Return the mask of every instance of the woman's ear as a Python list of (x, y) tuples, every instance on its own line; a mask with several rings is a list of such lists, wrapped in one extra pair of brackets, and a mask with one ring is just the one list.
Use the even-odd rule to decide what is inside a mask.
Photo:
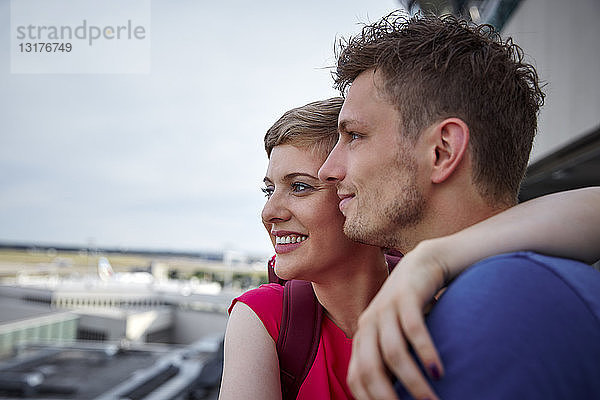
[(431, 179), (433, 183), (441, 183), (448, 179), (457, 169), (465, 156), (468, 147), (469, 139), (469, 129), (466, 123), (462, 120), (458, 118), (448, 118), (436, 124), (432, 132), (433, 136), (434, 152), (433, 163), (431, 171)]

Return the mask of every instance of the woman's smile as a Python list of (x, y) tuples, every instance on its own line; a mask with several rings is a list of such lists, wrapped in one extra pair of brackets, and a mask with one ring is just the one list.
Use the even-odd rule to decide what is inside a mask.
[(275, 251), (277, 254), (281, 254), (290, 252), (300, 247), (303, 242), (308, 239), (308, 236), (297, 233), (288, 232), (282, 231), (272, 231), (271, 233), (275, 238)]

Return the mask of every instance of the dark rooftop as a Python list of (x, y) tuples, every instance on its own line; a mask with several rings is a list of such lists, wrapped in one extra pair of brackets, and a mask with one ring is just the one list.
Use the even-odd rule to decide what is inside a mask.
[[(175, 394), (195, 391), (197, 395), (189, 398), (206, 399), (215, 397), (218, 381), (204, 382), (204, 388), (198, 388), (202, 373), (206, 376), (205, 366), (217, 360), (216, 367), (220, 369), (218, 347), (212, 349), (195, 345), (188, 346), (142, 345), (130, 348), (104, 343), (76, 343), (69, 345), (35, 345), (22, 348), (18, 356), (0, 364), (0, 398), (13, 399), (21, 398), (36, 399), (80, 399), (117, 398), (139, 399), (150, 398), (152, 393), (159, 390), (167, 394), (162, 399), (176, 398)], [(167, 382), (176, 388), (160, 388)], [(176, 386), (170, 381), (177, 382)]]

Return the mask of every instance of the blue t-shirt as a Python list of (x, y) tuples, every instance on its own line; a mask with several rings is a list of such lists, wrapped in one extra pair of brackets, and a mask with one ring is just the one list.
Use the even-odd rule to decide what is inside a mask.
[[(545, 256), (528, 252), (520, 252), (491, 257), (472, 266), (452, 283), (427, 318), (427, 324), (445, 367), (445, 376), (439, 381), (429, 381), (441, 399), (569, 399), (600, 398), (600, 272), (585, 264), (576, 261)], [(401, 385), (396, 384), (401, 399), (411, 399)]]

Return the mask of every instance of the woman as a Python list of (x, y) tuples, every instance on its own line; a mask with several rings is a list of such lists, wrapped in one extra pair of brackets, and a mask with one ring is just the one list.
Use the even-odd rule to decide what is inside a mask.
[[(276, 258), (275, 272), (283, 279), (312, 280), (316, 297), (326, 310), (322, 331), (322, 340), (312, 368), (297, 398), (323, 398), (322, 393), (331, 393), (332, 398), (352, 398), (346, 383), (347, 367), (351, 350), (351, 337), (360, 314), (382, 285), (388, 274), (384, 256), (379, 248), (355, 243), (346, 238), (342, 230), (344, 219), (337, 206), (339, 201), (334, 187), (318, 180), (318, 171), (337, 139), (337, 116), (343, 100), (338, 98), (310, 104), (288, 112), (265, 135), (265, 145), (270, 161), (264, 181), (267, 200), (261, 216), (275, 243)], [(278, 285), (265, 285), (242, 296), (232, 309), (228, 327), (225, 362), (221, 398), (281, 398), (277, 356), (275, 347), (281, 315), (282, 287)], [(258, 365), (258, 371), (247, 366)]]
[[(343, 218), (338, 207), (339, 199), (333, 186), (319, 181), (317, 172), (337, 140), (337, 117), (343, 101), (340, 97), (327, 100), (316, 102), (286, 112), (266, 134), (265, 143), (269, 164), (264, 181), (267, 200), (262, 213), (263, 222), (270, 232), (277, 256), (275, 271), (282, 279), (298, 279), (311, 281), (317, 298), (325, 310), (320, 343), (314, 363), (299, 392), (298, 398), (331, 399), (352, 398), (346, 379), (353, 338), (359, 316), (382, 286), (388, 275), (388, 269), (382, 251), (378, 248), (352, 242), (342, 233)], [(226, 334), (224, 369), (220, 399), (281, 399), (281, 393), (277, 352), (275, 347), (281, 318), (283, 288), (275, 283), (247, 292), (234, 301)], [(521, 241), (515, 241), (515, 248), (504, 248), (500, 251), (511, 251), (526, 247), (529, 235), (524, 234)], [(477, 258), (495, 254), (491, 244), (485, 254), (478, 253)], [(510, 232), (513, 237), (523, 231), (523, 224), (519, 224), (519, 232)], [(562, 246), (561, 242), (550, 245), (553, 251)], [(505, 242), (500, 236), (489, 241)], [(513, 223), (509, 217), (506, 226)], [(498, 219), (494, 225), (498, 231)], [(555, 209), (552, 215), (557, 218)]]

